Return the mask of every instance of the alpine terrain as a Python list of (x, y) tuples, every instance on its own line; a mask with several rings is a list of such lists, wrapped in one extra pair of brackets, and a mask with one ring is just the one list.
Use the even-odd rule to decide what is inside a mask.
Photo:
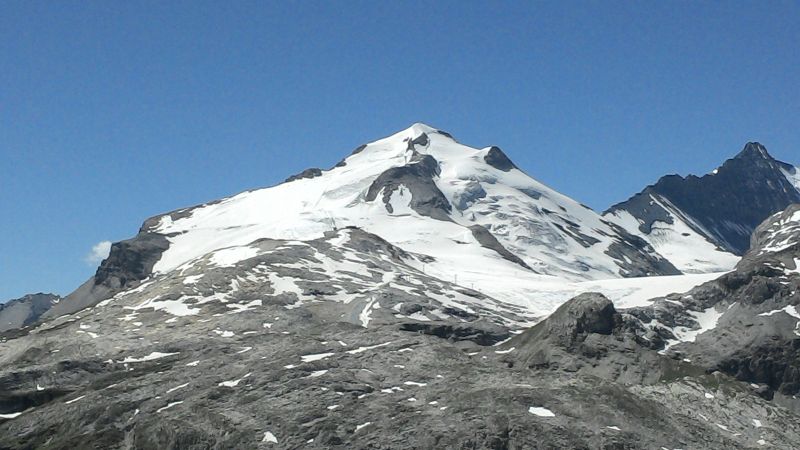
[(602, 215), (528, 176), (499, 147), (471, 148), (445, 132), (420, 123), (390, 136), (361, 146), (329, 170), (310, 168), (277, 185), (148, 218), (134, 238), (115, 243), (92, 277), (65, 298), (41, 294), (9, 302), (0, 311), (0, 449), (69, 448), (137, 449), (370, 448), (468, 449), (577, 448), (606, 449), (660, 448), (671, 449), (798, 448), (800, 442), (800, 231), (800, 171), (772, 158), (762, 145), (753, 143), (712, 173), (701, 177), (667, 176)]

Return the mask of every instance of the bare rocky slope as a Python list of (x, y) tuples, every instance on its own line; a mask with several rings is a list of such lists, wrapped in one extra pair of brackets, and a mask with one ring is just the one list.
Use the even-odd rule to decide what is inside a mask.
[[(214, 253), (178, 271), (142, 282), (90, 308), (4, 335), (0, 348), (0, 448), (454, 448), (796, 448), (800, 440), (797, 404), (796, 309), (798, 298), (798, 205), (759, 226), (753, 247), (735, 272), (681, 296), (657, 300), (652, 307), (618, 310), (600, 294), (584, 294), (566, 303), (548, 318), (528, 329), (524, 313), (483, 295), (432, 278), (412, 266), (417, 256), (357, 228), (343, 229), (312, 241), (261, 240), (250, 257), (229, 259)], [(346, 292), (357, 293), (347, 302), (332, 297)], [(677, 338), (698, 330), (694, 340)], [(709, 309), (718, 312), (711, 326)]]

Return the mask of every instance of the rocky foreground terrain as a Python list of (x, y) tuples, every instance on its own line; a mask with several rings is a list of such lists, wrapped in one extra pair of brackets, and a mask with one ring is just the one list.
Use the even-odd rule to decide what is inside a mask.
[[(403, 262), (413, 256), (359, 229), (346, 229), (305, 245), (267, 240), (258, 244), (269, 251), (225, 266), (195, 264), (185, 271), (148, 281), (85, 310), (5, 335), (0, 348), (0, 448), (593, 448), (795, 448), (800, 442), (797, 324), (800, 205), (765, 221), (753, 237), (754, 246), (734, 272), (682, 295), (656, 300), (652, 306), (619, 311), (602, 294), (580, 294), (534, 327), (508, 325), (526, 320), (519, 311), (480, 307), (491, 300), (453, 286), (440, 286)], [(299, 294), (278, 293), (276, 274), (288, 276), (305, 258), (339, 278), (317, 281), (314, 270), (296, 272)], [(314, 299), (314, 290), (359, 291), (363, 299), (348, 303)], [(365, 265), (346, 267), (356, 256), (370, 260)], [(371, 302), (371, 313), (364, 317), (364, 302)], [(338, 247), (325, 247), (332, 240), (342, 241)]]

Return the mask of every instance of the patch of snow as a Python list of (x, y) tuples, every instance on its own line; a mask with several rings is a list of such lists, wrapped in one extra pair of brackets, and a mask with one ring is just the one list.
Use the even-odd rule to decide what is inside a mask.
[(187, 276), (183, 279), (182, 283), (185, 285), (189, 285), (194, 284), (198, 281), (203, 278), (204, 274), (199, 274), (201, 275), (195, 275)]
[(272, 432), (268, 431), (266, 433), (265, 431), (263, 438), (261, 442), (274, 443), (278, 443), (278, 441), (276, 437)]
[(252, 374), (250, 373), (246, 373), (242, 378), (235, 380), (226, 381), (218, 383), (218, 386), (231, 387), (235, 387), (242, 381), (247, 378)]
[(346, 353), (351, 354), (357, 354), (366, 351), (390, 345), (392, 341), (388, 342), (371, 346), (361, 347), (358, 348), (353, 350), (346, 351)]
[(84, 395), (83, 395), (76, 398), (65, 402), (65, 404), (71, 404), (80, 400), (84, 398), (86, 396)]
[(172, 407), (183, 403), (183, 401), (175, 401), (177, 402), (173, 402), (169, 403), (165, 406), (156, 410), (156, 413), (159, 413), (167, 409), (172, 408)]
[(187, 383), (171, 388), (170, 389), (166, 391), (166, 393), (170, 393), (188, 386), (189, 383)]
[(228, 267), (235, 266), (238, 262), (258, 256), (259, 252), (257, 248), (246, 246), (239, 246), (237, 247), (230, 247), (215, 251), (211, 256), (210, 261), (218, 267)]
[(528, 411), (532, 414), (542, 417), (555, 417), (555, 414), (550, 410), (546, 408), (542, 407), (530, 407)]
[(506, 350), (496, 350), (495, 353), (498, 354), (507, 354), (513, 352), (515, 349), (515, 347), (512, 347)]
[(301, 356), (301, 360), (304, 362), (310, 362), (315, 361), (322, 360), (334, 355), (336, 353), (321, 353), (319, 354), (313, 354), (305, 355)]
[(151, 352), (151, 353), (141, 358), (127, 357), (120, 361), (116, 361), (119, 363), (136, 363), (149, 361), (166, 357), (179, 354), (179, 352), (169, 353), (155, 352)]

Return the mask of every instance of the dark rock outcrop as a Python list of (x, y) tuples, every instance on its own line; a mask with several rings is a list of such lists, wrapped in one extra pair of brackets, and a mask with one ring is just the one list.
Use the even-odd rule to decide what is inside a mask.
[(503, 246), (489, 230), (482, 226), (477, 224), (469, 227), (472, 234), (482, 247), (495, 251), (502, 257), (507, 260), (519, 265), (528, 270), (532, 270), (530, 266), (517, 256), (512, 253)]
[(36, 293), (38, 294), (29, 294), (17, 299), (10, 300), (4, 303), (0, 304), (0, 332), (12, 329), (20, 328), (31, 324), (35, 322), (54, 305), (60, 301), (61, 297), (54, 294)]
[(286, 183), (294, 181), (301, 179), (309, 179), (317, 177), (322, 175), (322, 170), (318, 168), (310, 168), (306, 169), (299, 173), (286, 178), (284, 182)]
[(536, 369), (546, 369), (589, 374), (611, 380), (636, 383), (657, 381), (663, 376), (663, 365), (670, 363), (656, 353), (658, 341), (653, 339), (656, 335), (640, 326), (635, 318), (627, 318), (616, 310), (612, 302), (600, 293), (584, 293), (566, 302), (549, 317), (504, 345), (516, 349), (511, 355), (516, 365)]
[(484, 157), (485, 162), (491, 166), (499, 170), (506, 172), (517, 168), (514, 164), (500, 148), (495, 146), (492, 146)]
[(640, 221), (640, 230), (648, 234), (655, 220), (672, 224), (671, 214), (658, 204), (659, 202), (674, 206), (680, 214), (692, 219), (685, 222), (695, 231), (720, 247), (738, 255), (744, 254), (749, 248), (751, 233), (761, 222), (774, 213), (782, 211), (790, 204), (800, 202), (800, 192), (785, 175), (796, 170), (793, 166), (776, 160), (769, 154), (764, 146), (752, 141), (735, 157), (728, 160), (713, 173), (699, 177), (692, 175), (685, 177), (674, 175), (665, 176), (627, 201), (612, 206), (606, 213), (623, 210), (628, 212)]
[(415, 154), (411, 163), (403, 166), (391, 168), (385, 171), (374, 180), (367, 191), (366, 200), (373, 201), (377, 198), (378, 193), (382, 192), (382, 199), (388, 211), (392, 212), (390, 201), (392, 194), (402, 186), (408, 190), (411, 196), (410, 207), (421, 215), (444, 221), (451, 221), (449, 214), (452, 208), (446, 197), (436, 185), (433, 178), (439, 174), (439, 166), (437, 161), (430, 155)]

